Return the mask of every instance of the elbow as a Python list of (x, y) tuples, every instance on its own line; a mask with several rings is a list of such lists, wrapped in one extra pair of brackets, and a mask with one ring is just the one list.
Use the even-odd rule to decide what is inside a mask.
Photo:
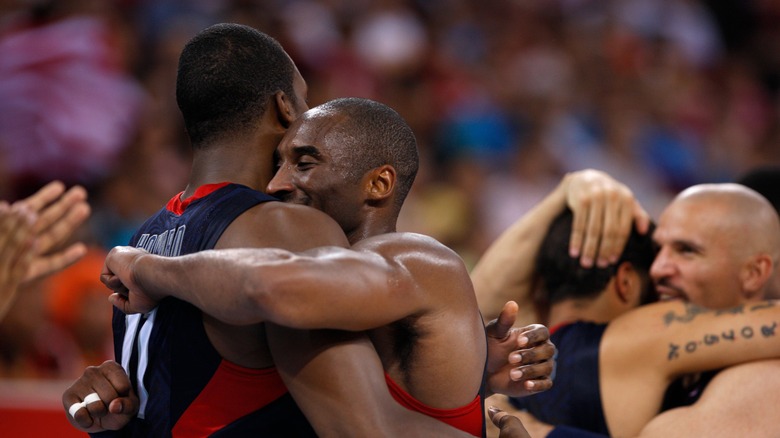
[(241, 313), (245, 314), (245, 324), (251, 324), (263, 322), (268, 322), (289, 328), (300, 329), (313, 328), (308, 325), (301, 309), (295, 302), (294, 293), (285, 290), (279, 285), (273, 285), (259, 276), (250, 276), (243, 284), (242, 296), (244, 297), (244, 309)]
[(273, 302), (262, 279), (258, 276), (244, 274), (242, 276), (238, 290), (230, 291), (222, 296), (225, 301), (232, 301), (231, 305), (222, 306), (226, 311), (224, 315), (220, 319), (224, 322), (237, 325), (248, 325), (261, 323), (270, 320), (267, 318), (268, 310), (272, 308)]

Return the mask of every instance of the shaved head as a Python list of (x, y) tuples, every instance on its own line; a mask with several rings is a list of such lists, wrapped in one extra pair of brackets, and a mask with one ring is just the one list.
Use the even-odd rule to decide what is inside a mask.
[(722, 237), (728, 239), (735, 254), (748, 255), (759, 253), (771, 254), (776, 267), (780, 256), (780, 220), (773, 206), (759, 193), (743, 185), (732, 183), (722, 183), (720, 184), (702, 184), (693, 186), (681, 192), (672, 202), (668, 208), (672, 208), (677, 203), (686, 203), (690, 206), (702, 207), (687, 210), (700, 213), (702, 220), (712, 224), (720, 232)]

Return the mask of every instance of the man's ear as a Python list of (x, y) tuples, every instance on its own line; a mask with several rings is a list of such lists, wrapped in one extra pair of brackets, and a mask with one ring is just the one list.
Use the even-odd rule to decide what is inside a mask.
[(277, 91), (274, 95), (273, 101), (278, 123), (285, 129), (288, 129), (293, 122), (298, 116), (294, 106), (287, 95), (282, 91)]
[(388, 165), (384, 165), (373, 169), (369, 173), (367, 183), (367, 198), (371, 201), (380, 201), (391, 197), (394, 192), (397, 175), (394, 167)]
[(766, 288), (771, 287), (768, 284), (771, 280), (774, 273), (774, 268), (772, 258), (767, 254), (761, 254), (752, 257), (741, 271), (741, 278), (743, 286), (743, 294), (746, 299), (760, 298)]

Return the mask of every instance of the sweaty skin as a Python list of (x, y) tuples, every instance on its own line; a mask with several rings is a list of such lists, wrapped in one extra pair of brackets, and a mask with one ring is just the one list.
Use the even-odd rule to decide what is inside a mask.
[[(343, 164), (337, 163), (335, 149), (341, 142), (331, 137), (333, 121), (315, 109), (294, 123), (279, 148), (280, 165), (268, 191), (301, 194), (282, 197), (308, 204), (335, 216), (352, 244), (350, 249), (329, 246), (306, 251), (272, 249), (207, 251), (175, 258), (154, 257), (131, 248), (115, 248), (107, 259), (105, 283), (118, 292), (112, 296), (113, 303), (126, 312), (146, 311), (166, 295), (189, 301), (220, 321), (236, 325), (267, 323), (270, 333), (284, 331), (276, 325), (297, 329), (367, 330), (385, 371), (404, 390), (426, 405), (439, 409), (455, 409), (473, 402), (481, 384), (486, 362), (486, 337), (469, 276), (461, 259), (454, 252), (427, 236), (394, 232), (398, 207), (395, 203), (396, 170), (388, 164), (373, 168), (361, 177), (366, 184), (345, 184), (343, 177), (333, 177)], [(524, 369), (523, 380), (539, 378), (531, 391), (549, 388), (550, 357), (555, 349), (542, 340), (547, 353), (537, 355), (538, 367)], [(332, 420), (326, 422), (310, 398), (292, 392), (317, 430), (332, 430)], [(297, 360), (292, 372), (279, 368), (291, 391), (307, 391), (295, 382), (303, 375), (316, 376), (316, 371)], [(449, 360), (453, 346), (469, 353), (455, 361)], [(211, 290), (225, 291), (217, 297)], [(320, 378), (320, 387), (329, 382)]]

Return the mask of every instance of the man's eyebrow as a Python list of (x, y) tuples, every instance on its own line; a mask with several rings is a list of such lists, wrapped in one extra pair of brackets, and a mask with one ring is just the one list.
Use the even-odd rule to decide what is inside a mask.
[(301, 156), (307, 156), (320, 157), (321, 153), (317, 147), (312, 145), (302, 145), (293, 147), (293, 151), (296, 155)]

